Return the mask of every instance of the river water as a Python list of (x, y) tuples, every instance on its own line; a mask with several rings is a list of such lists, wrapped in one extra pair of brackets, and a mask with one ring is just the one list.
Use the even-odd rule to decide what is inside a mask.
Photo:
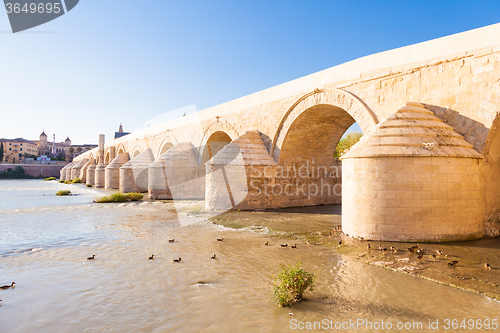
[[(482, 320), (500, 319), (500, 302), (479, 295), (445, 286), (411, 276), (359, 263), (324, 247), (299, 243), (297, 249), (280, 247), (286, 241), (270, 236), (264, 228), (257, 231), (226, 229), (206, 220), (181, 227), (172, 202), (149, 202), (118, 204), (96, 204), (91, 201), (108, 191), (87, 188), (82, 185), (68, 185), (37, 180), (0, 181), (0, 284), (18, 283), (14, 289), (0, 290), (0, 332), (282, 332), (295, 331), (321, 321), (325, 331), (334, 331), (344, 325), (343, 331), (388, 331), (381, 328), (390, 323), (395, 331), (446, 332), (446, 319), (457, 319), (459, 324), (465, 319)], [(278, 272), (280, 263), (291, 263), (300, 260), (305, 269), (317, 274), (316, 289), (305, 296), (305, 301), (291, 308), (280, 308), (271, 300), (273, 277)], [(76, 196), (58, 197), (53, 194), (60, 189), (70, 189)], [(422, 322), (422, 329), (396, 329), (398, 324), (416, 327), (416, 322)], [(349, 320), (360, 324), (357, 330), (348, 325)], [(187, 208), (198, 203), (187, 201), (181, 205)], [(179, 212), (184, 219), (190, 219), (188, 212)], [(429, 321), (438, 325), (434, 330), (429, 328)], [(172, 262), (177, 257), (183, 258), (180, 263)], [(292, 223), (295, 215), (291, 213), (288, 220)], [(95, 253), (95, 260), (85, 259)], [(326, 320), (333, 329), (326, 329)], [(154, 253), (154, 260), (147, 260)]]

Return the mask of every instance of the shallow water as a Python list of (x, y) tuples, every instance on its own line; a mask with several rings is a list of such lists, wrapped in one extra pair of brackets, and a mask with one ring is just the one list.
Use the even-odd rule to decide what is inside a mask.
[[(0, 284), (18, 283), (14, 289), (0, 291), (0, 332), (276, 332), (293, 331), (294, 324), (328, 320), (339, 322), (363, 320), (373, 323), (391, 322), (395, 328), (398, 322), (422, 322), (423, 331), (446, 331), (444, 319), (500, 319), (500, 303), (483, 296), (447, 287), (414, 277), (359, 263), (320, 246), (299, 244), (298, 249), (282, 248), (279, 244), (287, 242), (261, 232), (227, 229), (206, 221), (181, 227), (172, 202), (150, 202), (119, 204), (96, 204), (91, 201), (106, 191), (29, 179), (29, 181), (0, 181)], [(280, 308), (271, 301), (273, 274), (278, 273), (279, 263), (290, 263), (301, 260), (306, 270), (317, 273), (316, 290), (306, 295), (306, 300), (293, 308)], [(54, 192), (68, 188), (78, 196), (56, 197)], [(429, 321), (439, 321), (439, 330), (428, 330)], [(293, 223), (294, 213), (287, 217), (280, 213), (280, 219), (286, 218)], [(357, 331), (374, 331), (362, 326)], [(183, 202), (184, 208), (197, 203)], [(97, 255), (95, 260), (86, 260), (93, 254)], [(182, 256), (179, 264), (171, 260)], [(181, 213), (183, 217), (189, 219), (189, 213)], [(147, 260), (154, 252), (155, 260)], [(215, 253), (216, 260), (209, 259)]]

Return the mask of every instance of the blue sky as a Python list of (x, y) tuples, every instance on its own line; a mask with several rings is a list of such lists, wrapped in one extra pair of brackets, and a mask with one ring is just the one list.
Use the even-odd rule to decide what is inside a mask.
[(57, 141), (63, 141), (68, 134), (74, 144), (95, 143), (99, 133), (104, 133), (109, 140), (121, 121), (126, 131), (136, 128), (148, 120), (170, 111), (194, 104), (200, 110), (367, 55), (500, 22), (500, 4), (496, 1), (257, 1), (82, 0), (72, 11), (55, 20), (22, 33), (12, 34), (6, 12), (0, 12), (0, 137), (37, 139), (43, 128), (50, 138), (55, 132)]

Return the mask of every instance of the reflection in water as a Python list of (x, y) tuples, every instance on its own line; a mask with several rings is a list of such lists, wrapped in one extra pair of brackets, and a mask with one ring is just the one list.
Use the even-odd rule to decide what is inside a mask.
[[(328, 320), (339, 321), (358, 320), (393, 322), (420, 321), (427, 327), (429, 320), (440, 320), (441, 328), (445, 318), (495, 318), (500, 312), (500, 303), (485, 297), (447, 287), (417, 278), (362, 264), (320, 246), (298, 244), (298, 249), (280, 248), (281, 241), (262, 233), (227, 229), (205, 222), (180, 228), (172, 204), (159, 202), (116, 204), (91, 204), (98, 192), (71, 185), (71, 191), (82, 195), (65, 198), (49, 196), (67, 185), (38, 181), (0, 181), (0, 285), (16, 281), (17, 287), (0, 292), (0, 332), (51, 332), (55, 331), (118, 332), (277, 332), (290, 331), (290, 319), (300, 322)], [(277, 273), (280, 263), (301, 260), (304, 268), (317, 274), (317, 288), (306, 296), (306, 301), (290, 309), (279, 308), (271, 300), (273, 274)], [(177, 264), (171, 260), (182, 256), (182, 262)], [(85, 259), (95, 253), (95, 260)], [(217, 260), (209, 259), (213, 254), (217, 254)], [(155, 260), (147, 260), (153, 252)], [(223, 236), (224, 242), (215, 241)]]

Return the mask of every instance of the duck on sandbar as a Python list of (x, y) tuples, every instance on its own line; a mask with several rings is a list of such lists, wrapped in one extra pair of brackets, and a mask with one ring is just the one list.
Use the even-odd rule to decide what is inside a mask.
[(92, 260), (95, 259), (95, 254), (92, 256), (87, 258), (88, 260)]
[(484, 266), (485, 269), (491, 269), (491, 266), (487, 263), (485, 263)]
[(282, 244), (281, 247), (287, 247), (289, 245), (287, 244)]
[(215, 254), (210, 258), (213, 259), (215, 260), (216, 258), (216, 254)]
[(171, 239), (169, 240), (167, 241), (171, 243), (175, 242), (175, 239)]
[(153, 255), (149, 257), (148, 260), (154, 260), (154, 254), (151, 254)]
[(269, 245), (269, 242), (266, 242), (265, 244), (266, 246)]
[(174, 259), (173, 262), (177, 263), (181, 262), (181, 258), (179, 257), (178, 259)]
[(447, 264), (449, 267), (453, 267), (457, 265), (458, 263), (458, 261), (452, 261)]
[(297, 245), (296, 244), (294, 245), (292, 245), (291, 248), (295, 248), (293, 249), (297, 248)]
[(223, 238), (217, 238), (217, 241), (223, 241)]
[(13, 288), (16, 283), (14, 282), (13, 281), (11, 285), (6, 285), (0, 286), (0, 290), (4, 290), (12, 287)]

